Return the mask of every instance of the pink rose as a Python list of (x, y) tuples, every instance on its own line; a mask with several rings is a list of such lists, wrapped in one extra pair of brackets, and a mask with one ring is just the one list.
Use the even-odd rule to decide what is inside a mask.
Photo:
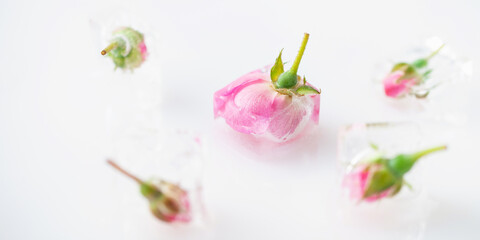
[(402, 79), (406, 72), (399, 70), (396, 71), (392, 72), (387, 76), (385, 78), (383, 81), (385, 93), (388, 97), (397, 98), (402, 97), (409, 93), (411, 89), (416, 83), (417, 82), (416, 78), (414, 78)]
[(214, 118), (223, 117), (228, 125), (234, 129), (242, 133), (265, 136), (275, 141), (280, 142), (289, 140), (301, 133), (311, 119), (314, 123), (318, 123), (320, 103), (320, 91), (311, 85), (306, 81), (305, 77), (301, 78), (297, 73), (304, 52), (309, 38), (309, 34), (305, 32), (303, 40), (298, 53), (290, 69), (285, 72), (283, 62), (281, 58), (282, 50), (275, 61), (274, 65), (248, 73), (225, 87), (214, 93)]
[(369, 166), (365, 165), (364, 166), (360, 166), (346, 176), (343, 183), (345, 187), (349, 189), (350, 197), (354, 200), (359, 201), (364, 200), (368, 202), (372, 202), (383, 198), (388, 196), (392, 196), (393, 190), (394, 189), (392, 186), (383, 191), (379, 192), (367, 197), (365, 197), (366, 190), (372, 180), (373, 173), (378, 170), (380, 166), (376, 165)]
[(439, 146), (437, 147), (431, 148), (411, 154), (400, 154), (390, 159), (385, 157), (378, 153), (372, 158), (367, 159), (354, 166), (352, 171), (346, 174), (343, 181), (343, 187), (347, 188), (352, 199), (358, 201), (363, 201), (371, 202), (379, 200), (386, 197), (391, 197), (397, 194), (405, 183), (404, 179), (404, 175), (410, 171), (419, 158), (434, 152), (446, 149), (446, 146)]
[(133, 180), (139, 184), (141, 194), (148, 200), (151, 213), (158, 219), (165, 222), (190, 222), (191, 218), (190, 204), (187, 192), (177, 185), (161, 180), (144, 181), (135, 176), (119, 166), (114, 162), (107, 159), (107, 163), (120, 172)]
[(150, 209), (153, 215), (161, 220), (169, 222), (189, 222), (191, 219), (189, 199), (188, 198), (187, 192), (182, 189), (178, 186), (165, 181), (158, 181), (151, 184), (158, 189), (161, 194), (161, 196), (154, 198), (150, 201)]
[(317, 124), (319, 120), (320, 100), (320, 95), (293, 96), (282, 94), (273, 86), (270, 76), (270, 66), (262, 69), (256, 70), (245, 75), (218, 91), (214, 95), (214, 114), (215, 118), (221, 117), (225, 119), (226, 123), (236, 130), (243, 133), (258, 135), (266, 135), (271, 137), (276, 141), (285, 141), (294, 137), (301, 132), (310, 120)]
[(423, 98), (427, 96), (429, 91), (426, 93), (421, 94), (417, 94), (412, 91), (412, 87), (416, 85), (421, 85), (430, 77), (430, 73), (434, 70), (427, 68), (430, 60), (442, 49), (444, 45), (442, 45), (428, 56), (424, 58), (417, 59), (411, 63), (400, 62), (394, 65), (390, 73), (384, 78), (383, 82), (385, 94), (389, 97), (396, 98), (400, 98), (412, 92), (417, 98)]

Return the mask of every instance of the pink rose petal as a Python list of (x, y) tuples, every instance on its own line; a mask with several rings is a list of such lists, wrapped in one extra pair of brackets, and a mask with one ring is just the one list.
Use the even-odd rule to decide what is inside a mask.
[(399, 80), (400, 78), (404, 76), (404, 72), (399, 70), (391, 73), (383, 80), (385, 94), (389, 97), (396, 98), (401, 97), (410, 92), (411, 88), (411, 87), (415, 85), (416, 80), (415, 78), (407, 79), (403, 79)]
[(300, 132), (309, 120), (311, 120), (318, 124), (318, 117), (320, 105), (320, 96), (291, 97), (278, 93), (272, 86), (269, 74), (270, 67), (266, 67), (249, 73), (245, 75), (218, 91), (214, 95), (214, 118), (223, 117), (226, 123), (236, 130), (243, 133), (261, 135), (265, 134), (271, 136), (277, 141), (286, 141)]
[(390, 188), (377, 194), (364, 199), (363, 197), (369, 180), (369, 177), (373, 171), (375, 171), (376, 166), (372, 166), (368, 167), (366, 166), (359, 166), (352, 172), (346, 175), (343, 184), (344, 187), (348, 188), (351, 199), (359, 201), (364, 200), (368, 202), (373, 202), (383, 198), (389, 196), (393, 190), (393, 188)]
[(145, 44), (143, 40), (138, 46), (140, 50), (143, 62), (146, 59), (147, 55), (147, 49)]

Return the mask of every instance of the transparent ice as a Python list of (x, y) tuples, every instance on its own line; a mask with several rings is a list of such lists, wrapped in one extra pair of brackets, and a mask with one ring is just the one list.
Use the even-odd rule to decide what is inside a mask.
[(348, 189), (342, 187), (342, 179), (352, 170), (352, 166), (372, 151), (371, 143), (377, 145), (380, 151), (390, 157), (400, 153), (408, 153), (421, 149), (422, 134), (418, 125), (411, 123), (358, 123), (343, 127), (339, 132), (338, 145), (338, 155), (339, 174), (338, 184), (339, 188), (336, 206), (335, 221), (349, 231), (336, 231), (335, 236), (339, 239), (420, 239), (426, 226), (428, 217), (435, 205), (428, 197), (426, 188), (422, 183), (421, 166), (416, 166), (405, 176), (405, 180), (413, 186), (413, 188), (404, 187), (400, 193), (391, 198), (384, 198), (374, 202), (359, 202), (351, 199), (348, 193)]

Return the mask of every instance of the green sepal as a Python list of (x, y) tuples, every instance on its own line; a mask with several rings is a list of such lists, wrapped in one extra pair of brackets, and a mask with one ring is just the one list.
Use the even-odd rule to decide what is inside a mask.
[(418, 69), (426, 67), (428, 64), (428, 60), (423, 58), (419, 59), (415, 61), (411, 64), (412, 66)]
[(158, 207), (158, 203), (156, 201), (152, 201), (149, 203), (149, 207), (152, 214), (157, 218), (162, 221), (168, 222), (169, 221), (164, 214), (160, 211)]
[(320, 92), (314, 88), (310, 86), (306, 85), (301, 85), (303, 86), (298, 87), (296, 91), (297, 94), (301, 95), (305, 95), (320, 94)]
[(399, 63), (395, 64), (391, 71), (392, 72), (394, 72), (399, 70), (405, 72), (405, 75), (413, 74), (417, 73), (416, 72), (415, 68), (411, 65), (407, 63)]
[(364, 193), (363, 198), (367, 198), (373, 196), (382, 192), (388, 189), (397, 183), (397, 179), (387, 168), (382, 166), (381, 169), (375, 171), (368, 181), (367, 186)]
[(429, 95), (430, 91), (426, 91), (425, 93), (416, 93), (414, 94), (416, 98), (420, 99), (424, 99), (425, 98)]
[(140, 190), (141, 194), (147, 198), (154, 199), (152, 198), (156, 198), (162, 195), (162, 194), (154, 185), (150, 183), (145, 182), (141, 184), (140, 185)]
[(396, 64), (395, 64), (391, 71), (392, 72), (399, 71), (403, 71), (404, 73), (404, 75), (399, 79), (397, 80), (399, 81), (403, 79), (419, 78), (419, 75), (416, 70), (413, 66), (407, 63), (398, 63)]
[(398, 63), (394, 65), (391, 71), (392, 72), (394, 72), (398, 70), (405, 71), (407, 70), (405, 69), (408, 69), (410, 65), (407, 63), (406, 63), (400, 62), (402, 63)]
[(280, 75), (284, 72), (284, 65), (282, 61), (281, 57), (283, 50), (284, 49), (282, 49), (277, 57), (274, 65), (271, 69), (271, 71), (270, 76), (273, 83), (275, 83), (278, 79)]
[(399, 193), (403, 186), (404, 181), (403, 180), (399, 181), (401, 180), (397, 181), (397, 183), (392, 187), (393, 189), (392, 194), (391, 192), (390, 197), (394, 196)]

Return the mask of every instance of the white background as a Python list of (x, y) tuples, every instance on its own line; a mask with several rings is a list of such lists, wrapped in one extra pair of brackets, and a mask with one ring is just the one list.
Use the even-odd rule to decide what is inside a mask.
[[(399, 53), (431, 36), (438, 36), (460, 55), (474, 60), (474, 70), (478, 69), (480, 61), (480, 1), (370, 1), (174, 1), (3, 1), (0, 7), (0, 239), (339, 239), (340, 233), (352, 230), (334, 220), (335, 210), (331, 200), (336, 188), (336, 140), (338, 127), (347, 123), (365, 121), (406, 120), (410, 117), (382, 102), (372, 89), (371, 79), (374, 65)], [(109, 106), (113, 67), (111, 61), (101, 57), (91, 24), (104, 14), (112, 14), (118, 8), (138, 18), (155, 38), (149, 40), (153, 50), (150, 61), (133, 74), (148, 75), (148, 71), (158, 70), (162, 86), (159, 92), (163, 127), (187, 128), (203, 133), (209, 145), (209, 157), (206, 162), (204, 187), (205, 200), (210, 220), (205, 228), (171, 228), (151, 218), (135, 186), (107, 167), (103, 160), (110, 154), (106, 115)], [(243, 74), (272, 62), (281, 48), (285, 48), (285, 59), (293, 59), (304, 31), (312, 34), (300, 70), (312, 84), (322, 89), (320, 124), (315, 130), (312, 138), (300, 140), (295, 153), (270, 154), (270, 161), (261, 161), (256, 153), (236, 149), (227, 141), (221, 141), (217, 131), (222, 122), (213, 122), (212, 103), (213, 93)], [(480, 222), (480, 160), (478, 153), (480, 84), (475, 74), (467, 92), (468, 104), (461, 106), (468, 119), (438, 130), (437, 142), (448, 141), (450, 150), (422, 164), (426, 184), (435, 207), (423, 226), (422, 232), (407, 239), (477, 239)], [(139, 206), (127, 208), (121, 199), (125, 191), (135, 197)]]

